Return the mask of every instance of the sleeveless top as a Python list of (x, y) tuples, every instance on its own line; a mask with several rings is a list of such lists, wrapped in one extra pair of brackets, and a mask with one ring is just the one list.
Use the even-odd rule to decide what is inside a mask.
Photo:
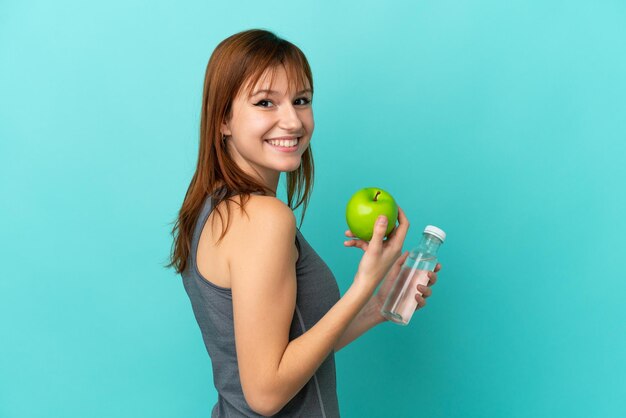
[[(245, 400), (240, 380), (234, 334), (232, 296), (231, 289), (219, 286), (205, 279), (197, 269), (196, 253), (200, 235), (213, 206), (213, 198), (208, 194), (196, 223), (186, 269), (181, 274), (185, 290), (188, 295), (208, 353), (212, 363), (213, 378), (218, 394), (218, 400), (212, 410), (211, 417), (262, 417), (251, 409)], [(298, 337), (316, 324), (341, 297), (335, 277), (327, 265), (308, 243), (298, 228), (295, 239), (299, 254), (296, 264), (297, 292), (296, 303), (289, 333), (289, 342)], [(340, 416), (336, 388), (336, 375), (334, 352), (333, 350), (302, 389), (273, 417), (319, 417), (332, 418)]]

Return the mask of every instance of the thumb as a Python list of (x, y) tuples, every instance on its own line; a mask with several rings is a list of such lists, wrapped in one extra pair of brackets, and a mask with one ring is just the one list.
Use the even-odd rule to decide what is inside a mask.
[(386, 216), (380, 215), (377, 220), (374, 226), (373, 235), (368, 245), (368, 247), (372, 249), (373, 252), (378, 253), (382, 252), (383, 240), (384, 236), (386, 232), (387, 226), (388, 221)]
[(409, 254), (409, 251), (405, 251), (401, 256), (399, 256), (394, 264), (391, 268), (388, 274), (391, 278), (391, 280), (395, 281), (403, 266), (405, 261)]

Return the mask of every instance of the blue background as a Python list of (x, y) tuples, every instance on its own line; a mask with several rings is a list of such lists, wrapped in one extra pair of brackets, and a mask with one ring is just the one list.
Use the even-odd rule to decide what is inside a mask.
[[(416, 245), (425, 224), (438, 225), (449, 234), (439, 258), (443, 266), (425, 309), (417, 312), (407, 328), (386, 322), (337, 353), (338, 393), (343, 417), (619, 417), (626, 413), (626, 268), (623, 264), (626, 202), (626, 4), (622, 1), (411, 1), (279, 2), (5, 1), (0, 5), (0, 258), (0, 417), (208, 417), (217, 395), (212, 383), (211, 366), (179, 276), (164, 268), (171, 245), (170, 230), (195, 167), (203, 77), (210, 54), (221, 40), (243, 29), (266, 28), (298, 45), (309, 58), (314, 75), (316, 128), (312, 144), (317, 168), (314, 193), (301, 231), (333, 270), (343, 294), (354, 277), (362, 250), (344, 247), (345, 205), (356, 189), (373, 186), (388, 190), (408, 214), (411, 225), (404, 250)], [(282, 177), (278, 197), (286, 199)]]

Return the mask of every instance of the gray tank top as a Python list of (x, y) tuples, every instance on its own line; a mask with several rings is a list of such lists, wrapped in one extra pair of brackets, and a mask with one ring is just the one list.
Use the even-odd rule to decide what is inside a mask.
[[(187, 267), (182, 273), (184, 287), (188, 295), (207, 350), (212, 363), (214, 385), (218, 393), (218, 400), (212, 410), (211, 417), (262, 417), (249, 407), (244, 397), (239, 374), (235, 343), (231, 289), (219, 286), (203, 278), (197, 268), (196, 257), (197, 246), (201, 232), (213, 207), (213, 198), (209, 195), (206, 199), (195, 226)], [(335, 277), (327, 265), (307, 242), (298, 229), (295, 241), (299, 254), (296, 264), (297, 288), (296, 304), (289, 332), (289, 342), (301, 335), (317, 323), (340, 298), (340, 293)], [(340, 416), (336, 388), (336, 375), (334, 353), (332, 351), (302, 389), (274, 416), (279, 417), (321, 417), (332, 418)]]

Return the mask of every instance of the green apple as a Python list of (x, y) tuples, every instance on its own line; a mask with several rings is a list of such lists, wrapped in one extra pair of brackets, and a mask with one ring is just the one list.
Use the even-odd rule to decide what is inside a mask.
[(374, 187), (368, 187), (357, 191), (350, 199), (346, 207), (346, 220), (350, 230), (355, 236), (365, 241), (370, 241), (372, 237), (375, 223), (379, 215), (386, 215), (388, 222), (385, 238), (389, 235), (395, 227), (398, 216), (398, 207), (393, 197), (383, 189)]

